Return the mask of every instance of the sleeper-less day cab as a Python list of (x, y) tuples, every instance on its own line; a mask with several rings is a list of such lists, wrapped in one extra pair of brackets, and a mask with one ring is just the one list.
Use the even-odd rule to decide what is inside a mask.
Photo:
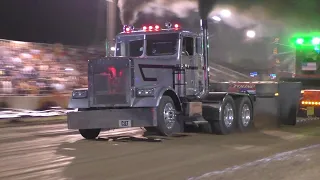
[[(179, 24), (166, 23), (165, 27), (158, 25), (150, 25), (137, 29), (130, 26), (124, 26), (123, 32), (116, 36), (115, 56), (98, 59), (89, 61), (88, 72), (88, 89), (74, 89), (68, 106), (79, 111), (67, 113), (68, 129), (78, 129), (81, 135), (87, 139), (95, 139), (102, 129), (110, 129), (134, 127), (144, 127), (149, 131), (155, 131), (165, 136), (183, 132), (186, 125), (194, 125), (207, 132), (219, 134), (229, 134), (237, 128), (241, 131), (246, 131), (253, 126), (253, 116), (255, 96), (244, 92), (218, 92), (211, 90), (214, 85), (209, 83), (208, 52), (208, 24), (207, 19), (201, 19), (201, 34), (183, 30)], [(286, 83), (286, 88), (291, 84)], [(281, 117), (286, 116), (286, 111)]]

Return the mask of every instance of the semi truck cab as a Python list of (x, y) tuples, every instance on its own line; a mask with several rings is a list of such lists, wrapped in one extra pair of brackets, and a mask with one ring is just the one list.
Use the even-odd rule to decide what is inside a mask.
[(195, 125), (209, 132), (215, 132), (221, 134), (229, 134), (237, 127), (244, 131), (252, 125), (253, 99), (249, 94), (241, 93), (215, 92), (209, 92), (208, 46), (207, 29), (207, 20), (201, 20), (201, 34), (183, 30), (179, 24), (166, 23), (163, 27), (159, 25), (148, 25), (137, 29), (132, 26), (124, 26), (122, 31), (116, 38), (116, 44), (114, 57), (107, 57), (89, 61), (88, 72), (88, 89), (74, 90), (68, 108), (74, 108), (79, 111), (68, 113), (68, 129), (79, 129), (81, 135), (87, 139), (93, 139), (97, 137), (102, 129), (126, 128), (131, 127), (144, 127), (148, 130), (156, 131), (162, 135), (169, 136), (173, 134), (183, 132), (186, 125)]

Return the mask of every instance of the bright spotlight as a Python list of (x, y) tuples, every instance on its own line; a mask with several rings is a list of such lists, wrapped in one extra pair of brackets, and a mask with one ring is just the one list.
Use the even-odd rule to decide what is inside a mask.
[(320, 38), (317, 37), (312, 39), (312, 44), (315, 45), (319, 45), (320, 43)]
[(110, 49), (111, 51), (115, 51), (116, 50), (115, 47), (111, 47)]
[(221, 21), (221, 18), (217, 16), (213, 16), (212, 19), (216, 21)]
[(220, 15), (221, 13), (221, 16), (226, 18), (230, 17), (232, 13), (231, 12), (230, 10), (224, 9), (225, 10), (221, 10)]
[(255, 38), (256, 34), (256, 32), (252, 30), (248, 30), (246, 33), (246, 36), (249, 38)]

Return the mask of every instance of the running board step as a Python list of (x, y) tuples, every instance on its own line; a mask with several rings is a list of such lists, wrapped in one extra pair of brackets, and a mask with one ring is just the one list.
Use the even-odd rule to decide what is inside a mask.
[(193, 121), (193, 124), (199, 125), (200, 124), (208, 124), (208, 121), (204, 120), (201, 120), (197, 121)]
[(186, 122), (186, 124), (191, 125), (196, 125), (197, 126), (201, 124), (208, 124), (208, 120), (207, 122), (202, 116), (195, 116), (191, 118), (190, 117), (189, 121)]
[(203, 124), (208, 124), (208, 121), (204, 121), (206, 120), (202, 121), (196, 121), (184, 122), (188, 125), (193, 125), (197, 126)]

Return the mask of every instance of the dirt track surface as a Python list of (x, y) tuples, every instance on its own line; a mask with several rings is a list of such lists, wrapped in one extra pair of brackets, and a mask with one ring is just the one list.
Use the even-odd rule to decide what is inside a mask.
[(75, 180), (181, 180), (193, 179), (226, 180), (301, 180), (318, 179), (320, 175), (320, 138), (320, 122), (312, 122), (312, 123), (295, 127), (287, 127), (279, 129), (261, 130), (244, 134), (236, 134), (224, 136), (201, 134), (186, 134), (182, 136), (164, 139), (160, 142), (137, 139), (108, 140), (108, 136), (131, 135), (139, 136), (142, 130), (138, 129), (112, 131), (103, 133), (98, 141), (83, 140), (78, 134), (67, 131), (65, 125), (54, 125), (0, 128), (0, 179), (7, 180), (62, 180), (66, 179)]

